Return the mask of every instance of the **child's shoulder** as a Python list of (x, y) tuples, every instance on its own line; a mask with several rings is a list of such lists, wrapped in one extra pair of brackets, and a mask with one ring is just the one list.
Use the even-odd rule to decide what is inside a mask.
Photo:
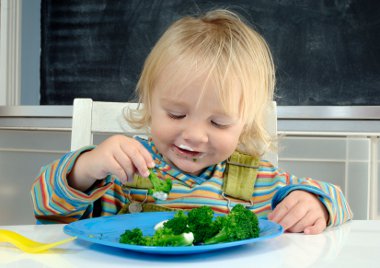
[(146, 145), (148, 145), (149, 141), (149, 139), (145, 136), (141, 136), (135, 135), (137, 136), (132, 137), (137, 140), (145, 146)]
[(260, 159), (259, 166), (260, 169), (274, 169), (276, 168), (274, 164), (269, 161), (264, 159)]

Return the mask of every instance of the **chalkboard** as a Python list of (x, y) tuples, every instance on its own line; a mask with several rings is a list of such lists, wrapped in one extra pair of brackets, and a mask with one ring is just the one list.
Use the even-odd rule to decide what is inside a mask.
[(134, 99), (134, 90), (145, 58), (156, 41), (170, 23), (184, 15), (195, 14), (214, 8), (228, 8), (240, 14), (248, 20), (252, 26), (266, 38), (272, 51), (276, 67), (277, 82), (276, 87), (276, 99), (279, 105), (380, 105), (380, 1), (374, 0), (256, 0), (214, 1), (164, 0), (67, 0), (63, 1), (43, 0), (41, 6), (41, 104), (58, 105), (71, 105), (74, 97), (90, 97), (95, 100), (112, 101), (126, 101)]

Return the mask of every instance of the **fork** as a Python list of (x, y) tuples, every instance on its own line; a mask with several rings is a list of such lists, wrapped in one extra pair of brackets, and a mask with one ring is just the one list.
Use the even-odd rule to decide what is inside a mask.
[(7, 242), (12, 244), (21, 250), (28, 253), (41, 253), (46, 251), (49, 249), (65, 243), (67, 243), (76, 239), (76, 237), (72, 237), (51, 243), (41, 243), (30, 239), (13, 231), (2, 229), (0, 229), (0, 243), (3, 242)]

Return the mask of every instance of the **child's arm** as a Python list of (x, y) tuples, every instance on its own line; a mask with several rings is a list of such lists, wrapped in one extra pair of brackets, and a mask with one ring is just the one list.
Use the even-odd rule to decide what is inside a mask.
[(46, 166), (42, 167), (40, 173), (37, 177), (32, 186), (31, 193), (32, 199), (34, 206), (34, 212), (36, 219), (43, 223), (68, 223), (83, 218), (92, 216), (93, 203), (103, 195), (113, 184), (109, 182), (104, 184), (86, 192), (82, 192), (70, 187), (67, 181), (67, 177), (71, 170), (78, 156), (85, 152), (94, 148), (94, 146), (89, 146), (76, 151), (70, 152), (66, 154), (59, 159)]
[[(93, 178), (88, 178), (90, 183), (81, 186), (86, 190), (79, 190), (73, 187), (68, 181), (69, 175), (73, 176), (73, 169), (76, 168), (77, 160), (82, 156), (94, 150), (95, 146), (88, 146), (80, 150), (67, 153), (62, 158), (57, 160), (49, 165), (45, 166), (41, 169), (40, 173), (33, 184), (31, 193), (34, 206), (35, 217), (42, 222), (46, 223), (53, 222), (68, 223), (83, 218), (102, 215), (111, 215), (116, 214), (123, 204), (127, 202), (126, 197), (121, 192), (121, 185), (119, 181), (115, 181), (115, 177), (108, 174), (103, 178), (98, 180), (90, 180)], [(104, 199), (100, 204), (107, 203), (106, 209), (103, 205), (98, 209), (94, 210), (95, 202), (100, 199)], [(78, 175), (79, 182), (86, 181), (87, 177)], [(80, 167), (77, 172), (83, 171)], [(87, 168), (83, 173), (86, 174)]]

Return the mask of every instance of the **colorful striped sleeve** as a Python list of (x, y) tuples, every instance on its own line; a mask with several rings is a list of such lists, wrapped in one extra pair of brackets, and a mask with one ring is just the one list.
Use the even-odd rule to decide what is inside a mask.
[(88, 217), (92, 214), (93, 208), (93, 203), (102, 196), (114, 184), (108, 179), (98, 187), (93, 187), (85, 193), (77, 190), (69, 186), (66, 177), (71, 170), (75, 161), (80, 154), (95, 147), (89, 146), (76, 151), (70, 152), (66, 154), (61, 158), (50, 164), (41, 168), (40, 173), (32, 185), (31, 193), (34, 206), (34, 210), (35, 216), (40, 223), (68, 223), (79, 219)]
[(329, 219), (328, 226), (334, 226), (339, 225), (353, 218), (353, 214), (348, 204), (348, 203), (339, 187), (330, 183), (320, 181), (309, 178), (299, 178), (293, 175), (284, 172), (276, 171), (276, 179), (286, 182), (286, 186), (279, 188), (272, 200), (272, 208), (276, 207), (276, 205), (282, 201), (291, 191), (297, 190), (301, 190), (309, 192), (315, 194), (324, 205), (329, 213)]

